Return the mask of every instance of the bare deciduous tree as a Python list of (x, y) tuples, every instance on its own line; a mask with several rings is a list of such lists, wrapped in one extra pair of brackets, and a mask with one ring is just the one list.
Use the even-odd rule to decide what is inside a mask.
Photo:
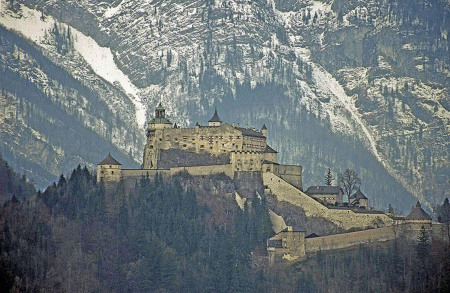
[(360, 187), (361, 183), (361, 181), (357, 174), (354, 170), (350, 169), (346, 169), (344, 173), (340, 173), (338, 176), (338, 180), (339, 186), (343, 189), (345, 193), (349, 196)]

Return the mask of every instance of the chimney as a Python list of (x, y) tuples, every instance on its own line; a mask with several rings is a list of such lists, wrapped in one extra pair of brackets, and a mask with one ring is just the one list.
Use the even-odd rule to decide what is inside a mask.
[(235, 122), (234, 123), (233, 121), (232, 126), (235, 127)]
[(248, 124), (246, 124), (246, 128), (248, 129)]
[(239, 128), (239, 123), (237, 123), (237, 127)]

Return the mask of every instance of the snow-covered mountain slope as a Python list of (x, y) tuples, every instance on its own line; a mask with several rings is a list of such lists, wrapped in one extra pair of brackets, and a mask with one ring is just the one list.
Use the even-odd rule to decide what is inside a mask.
[[(83, 53), (89, 48), (85, 42), (78, 42), (73, 54), (92, 68), (91, 76), (97, 74), (122, 94), (114, 96), (99, 96), (108, 106), (114, 104), (110, 100), (123, 101), (136, 117), (142, 117), (138, 110), (148, 104), (147, 114), (158, 100), (165, 104), (173, 120), (184, 125), (206, 120), (216, 105), (223, 119), (257, 126), (265, 122), (269, 127), (269, 142), (280, 151), (282, 162), (304, 165), (305, 184), (321, 184), (328, 166), (336, 173), (349, 167), (357, 170), (362, 178), (365, 192), (377, 207), (386, 207), (388, 203), (407, 211), (416, 196), (430, 206), (448, 196), (449, 183), (448, 148), (449, 103), (448, 2), (437, 0), (423, 1), (415, 0), (406, 5), (401, 1), (275, 1), (269, 0), (239, 1), (235, 0), (219, 1), (163, 1), (111, 0), (102, 2), (65, 0), (16, 0), (14, 6), (3, 1), (3, 7), (21, 23), (26, 23), (19, 2), (43, 14), (43, 18), (56, 18), (74, 32), (90, 37), (115, 58), (107, 64), (123, 74), (113, 86), (114, 74), (96, 70), (96, 62)], [(138, 129), (136, 123), (118, 113), (129, 128)], [(46, 55), (52, 50), (34, 41)], [(72, 75), (77, 74), (69, 68), (60, 65)]]

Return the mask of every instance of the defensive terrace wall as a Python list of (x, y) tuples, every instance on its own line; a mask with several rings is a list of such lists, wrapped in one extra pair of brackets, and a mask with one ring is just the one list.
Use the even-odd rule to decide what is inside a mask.
[(381, 228), (371, 229), (360, 231), (345, 233), (305, 239), (305, 254), (321, 251), (333, 250), (347, 248), (353, 246), (361, 244), (377, 242), (388, 241), (394, 239), (395, 235), (393, 227), (383, 227)]
[(284, 201), (303, 209), (307, 217), (322, 217), (332, 222), (338, 226), (347, 230), (353, 228), (363, 229), (377, 227), (389, 226), (393, 224), (393, 220), (384, 213), (357, 213), (351, 210), (345, 209), (330, 209), (323, 205), (304, 193), (294, 186), (282, 178), (270, 172), (265, 172), (263, 175), (263, 184), (269, 189), (271, 194), (279, 201)]

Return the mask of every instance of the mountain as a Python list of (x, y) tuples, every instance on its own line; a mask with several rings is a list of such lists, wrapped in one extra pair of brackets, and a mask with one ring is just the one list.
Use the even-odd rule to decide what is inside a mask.
[(39, 182), (54, 180), (59, 172), (66, 172), (77, 162), (84, 162), (91, 167), (110, 149), (118, 153), (117, 159), (125, 165), (141, 163), (145, 123), (157, 102), (162, 101), (172, 121), (186, 126), (207, 120), (216, 106), (223, 121), (260, 126), (265, 123), (269, 130), (269, 143), (280, 152), (281, 162), (303, 165), (304, 187), (323, 183), (328, 166), (335, 174), (349, 168), (355, 169), (362, 179), (362, 188), (376, 208), (386, 208), (390, 203), (400, 211), (407, 211), (418, 197), (429, 209), (449, 195), (448, 143), (449, 139), (449, 53), (448, 27), (450, 6), (446, 0), (316, 1), (297, 0), (208, 1), (126, 1), (16, 0), (3, 2), (0, 20), (2, 36), (1, 58), (3, 73), (1, 83), (3, 99), (11, 103), (31, 105), (19, 109), (12, 125), (3, 123), (1, 152), (14, 166)]

